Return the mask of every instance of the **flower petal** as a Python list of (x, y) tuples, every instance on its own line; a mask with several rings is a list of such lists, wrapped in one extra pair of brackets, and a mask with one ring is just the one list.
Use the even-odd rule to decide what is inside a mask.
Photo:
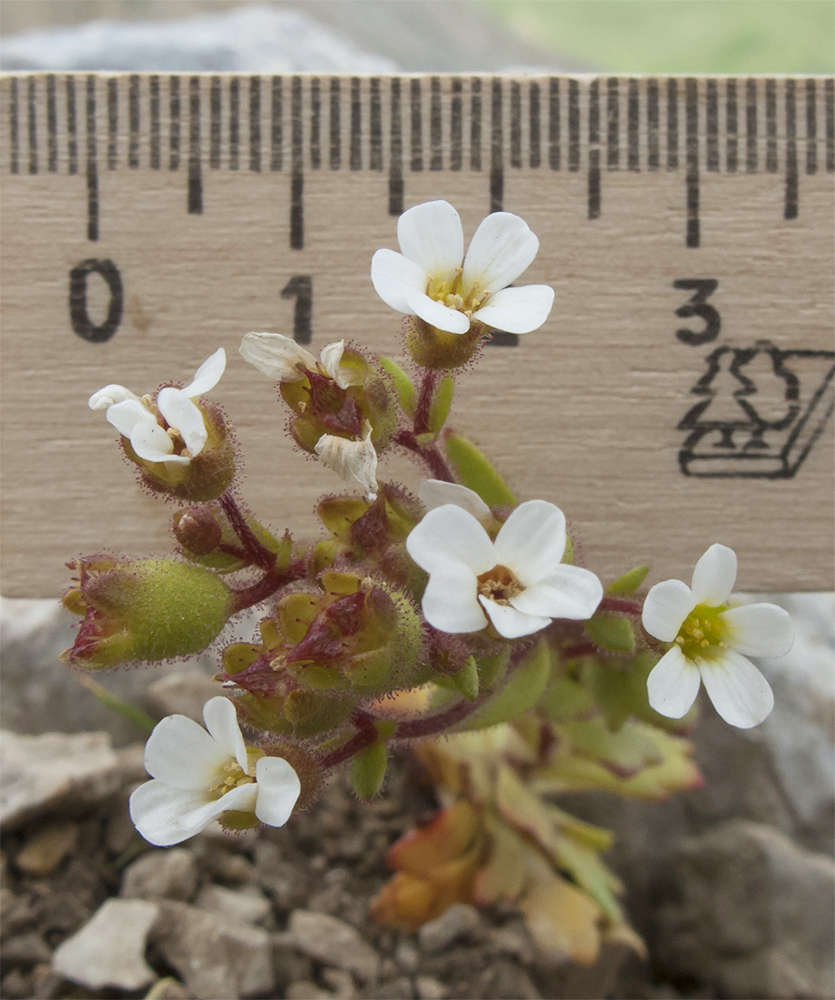
[(408, 294), (425, 293), (429, 277), (420, 265), (398, 253), (389, 249), (380, 249), (372, 256), (371, 271), (371, 279), (375, 290), (381, 299), (392, 308), (402, 313), (412, 313), (407, 301)]
[(489, 507), (476, 492), (458, 484), (432, 479), (422, 479), (418, 488), (418, 495), (423, 504), (430, 510), (449, 504), (457, 506), (465, 510), (485, 526), (493, 521), (493, 517)]
[(202, 412), (185, 391), (171, 387), (165, 387), (159, 391), (157, 398), (157, 406), (161, 414), (170, 426), (178, 431), (192, 457), (197, 456), (202, 450), (207, 440), (208, 434)]
[(667, 580), (653, 586), (648, 593), (644, 603), (642, 615), (642, 624), (647, 633), (665, 642), (672, 642), (678, 634), (682, 624), (697, 603), (692, 591), (686, 584), (678, 580)]
[(132, 400), (139, 401), (139, 397), (121, 385), (113, 384), (109, 384), (96, 392), (89, 398), (88, 405), (91, 410), (98, 410), (105, 409), (115, 404), (128, 400)]
[(723, 545), (713, 544), (698, 561), (694, 569), (691, 586), (697, 603), (713, 607), (717, 607), (725, 603), (733, 589), (737, 573), (737, 556), (733, 550)]
[(496, 563), (504, 566), (511, 570), (525, 587), (534, 585), (559, 567), (566, 545), (565, 517), (562, 511), (553, 504), (540, 500), (532, 500), (520, 504), (511, 514), (500, 530), (494, 545)]
[(510, 605), (527, 614), (574, 620), (586, 620), (593, 615), (603, 596), (603, 587), (597, 576), (587, 569), (570, 565), (560, 565), (551, 573), (538, 582), (510, 599)]
[(256, 762), (257, 799), (255, 807), (255, 815), (261, 822), (274, 827), (281, 827), (287, 822), (300, 795), (301, 787), (298, 776), (292, 767), (286, 760), (276, 757), (262, 757)]
[(253, 332), (244, 336), (238, 351), (244, 359), (273, 380), (281, 382), (290, 382), (301, 381), (304, 377), (304, 370), (316, 370), (316, 359), (292, 339), (279, 334)]
[(377, 488), (376, 471), (378, 459), (375, 447), (370, 440), (370, 428), (362, 440), (354, 440), (326, 434), (320, 437), (315, 447), (315, 452), (325, 464), (336, 472), (344, 479), (348, 480), (352, 478), (372, 497), (376, 497)]
[(738, 728), (747, 729), (757, 725), (769, 715), (774, 705), (774, 694), (765, 678), (749, 659), (734, 650), (728, 649), (720, 658), (701, 662), (699, 668), (708, 694), (718, 714), (729, 724)]
[(247, 771), (247, 754), (242, 734), (238, 722), (235, 708), (231, 700), (225, 697), (218, 696), (206, 702), (203, 709), (204, 719), (208, 732), (226, 756), (237, 761), (242, 770)]
[(144, 423), (151, 425), (157, 425), (156, 417), (137, 399), (126, 399), (112, 405), (107, 409), (106, 418), (117, 431), (126, 437), (130, 437), (137, 424)]
[(649, 674), (647, 681), (647, 691), (650, 705), (655, 711), (668, 718), (681, 719), (692, 706), (698, 693), (701, 679), (698, 667), (690, 660), (686, 658), (678, 646), (673, 646), (659, 661)]
[(155, 423), (137, 423), (130, 435), (131, 446), (138, 457), (148, 462), (172, 462), (178, 464), (187, 464), (191, 461), (189, 456), (173, 456), (173, 443), (169, 435), (164, 431), (160, 425)]
[(407, 295), (408, 312), (418, 316), (426, 322), (440, 330), (451, 333), (460, 334), (467, 332), (470, 326), (470, 321), (464, 313), (450, 308), (438, 301), (431, 298), (424, 293), (412, 292)]
[(764, 603), (760, 603), (731, 608), (721, 614), (721, 619), (731, 630), (728, 640), (729, 644), (740, 653), (747, 656), (780, 657), (789, 652), (794, 642), (794, 626), (790, 615), (786, 610), (776, 605)]
[(410, 556), (422, 568), (431, 574), (439, 563), (452, 561), (468, 566), (477, 576), (496, 566), (492, 543), (484, 528), (471, 514), (457, 506), (446, 505), (430, 511), (408, 536), (406, 546)]
[(151, 776), (177, 788), (191, 790), (208, 788), (213, 780), (215, 771), (232, 758), (199, 723), (181, 715), (172, 715), (162, 719), (153, 730), (146, 744), (144, 758), (146, 769)]
[(224, 348), (220, 348), (205, 361), (198, 368), (191, 383), (182, 390), (189, 397), (196, 398), (211, 390), (219, 381), (225, 371), (226, 363), (226, 356)]
[(554, 302), (554, 290), (548, 285), (528, 285), (516, 288), (503, 288), (491, 295), (483, 308), (475, 312), (472, 318), (493, 328), (512, 333), (523, 334), (538, 329), (547, 319)]
[(400, 215), (397, 227), (398, 240), (402, 254), (419, 265), (426, 275), (442, 277), (461, 265), (464, 254), (464, 238), (459, 214), (451, 204), (442, 199), (417, 205)]
[(479, 631), (487, 625), (487, 619), (478, 604), (476, 573), (466, 564), (443, 559), (435, 564), (422, 599), (422, 609), (428, 623), (441, 631), (453, 634), (459, 634)]
[(325, 371), (341, 388), (346, 389), (353, 385), (362, 385), (365, 380), (365, 374), (361, 369), (342, 365), (341, 360), (344, 353), (344, 339), (327, 345), (320, 350), (319, 364)]
[(132, 821), (142, 836), (150, 842), (158, 846), (171, 846), (195, 835), (204, 829), (221, 813), (228, 810), (254, 811), (258, 791), (256, 783), (251, 782), (234, 788), (218, 799), (207, 800), (206, 795), (199, 792), (174, 788), (164, 782), (156, 780), (142, 785), (131, 794), (129, 807)]
[(501, 604), (483, 596), (479, 596), (479, 600), (497, 631), (505, 638), (512, 639), (528, 635), (540, 630), (550, 624), (551, 619), (547, 617), (530, 615), (518, 610), (512, 606)]
[(468, 292), (475, 283), (483, 290), (492, 293), (507, 286), (522, 274), (536, 257), (540, 242), (521, 217), (505, 212), (496, 212), (487, 216), (479, 226), (468, 248), (463, 268), (462, 287)]

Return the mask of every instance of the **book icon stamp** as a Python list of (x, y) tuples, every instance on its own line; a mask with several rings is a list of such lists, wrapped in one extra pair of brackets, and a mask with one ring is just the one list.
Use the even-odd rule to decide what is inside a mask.
[(680, 469), (685, 475), (698, 477), (782, 479), (794, 477), (828, 422), (835, 407), (835, 351), (783, 350), (768, 341), (759, 341), (750, 347), (719, 346), (705, 357), (706, 369), (690, 391), (699, 398), (676, 426), (688, 434), (679, 452)]

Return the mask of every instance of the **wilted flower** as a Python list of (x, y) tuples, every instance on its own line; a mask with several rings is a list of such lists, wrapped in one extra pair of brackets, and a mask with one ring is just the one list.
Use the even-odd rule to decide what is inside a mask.
[(647, 682), (650, 705), (662, 715), (672, 718), (682, 718), (694, 703), (702, 681), (717, 712), (728, 723), (739, 728), (750, 728), (762, 722), (771, 712), (775, 700), (769, 684), (747, 656), (782, 656), (790, 650), (795, 634), (789, 613), (778, 606), (766, 603), (732, 607), (727, 603), (737, 575), (737, 558), (733, 549), (714, 543), (696, 563), (690, 588), (680, 580), (668, 580), (652, 586), (643, 605), (643, 626), (649, 634), (673, 645), (652, 670)]
[(401, 313), (418, 316), (436, 329), (457, 334), (467, 333), (472, 320), (489, 327), (520, 334), (535, 330), (545, 322), (553, 305), (554, 292), (548, 285), (531, 285), (514, 288), (507, 287), (526, 270), (537, 254), (540, 242), (521, 217), (505, 212), (495, 212), (485, 218), (476, 231), (465, 256), (463, 231), (458, 213), (447, 201), (432, 201), (413, 207), (399, 217), (397, 231), (401, 254), (385, 248), (378, 250), (372, 259), (371, 278), (375, 289), (384, 302)]
[(407, 550), (414, 561), (431, 575), (421, 603), (427, 621), (442, 632), (467, 633), (482, 630), (490, 621), (501, 636), (511, 639), (529, 635), (547, 626), (555, 618), (582, 620), (592, 616), (604, 593), (599, 579), (588, 570), (561, 562), (567, 543), (564, 513), (557, 507), (544, 501), (532, 500), (518, 506), (502, 526), (494, 542), (474, 514), (450, 503), (431, 510), (407, 538)]
[(203, 413), (193, 400), (206, 393), (218, 383), (225, 369), (226, 357), (224, 349), (220, 348), (199, 367), (191, 383), (183, 389), (167, 386), (160, 390), (154, 403), (150, 396), (139, 397), (121, 385), (111, 384), (90, 396), (88, 406), (94, 410), (106, 409), (106, 419), (125, 437), (129, 439), (131, 447), (139, 458), (152, 463), (162, 462), (186, 465), (203, 450), (209, 436)]
[(192, 837), (225, 813), (252, 813), (259, 822), (278, 827), (287, 822), (299, 797), (301, 786), (294, 768), (283, 758), (265, 756), (262, 750), (245, 747), (233, 704), (227, 698), (215, 697), (204, 705), (205, 728), (183, 715), (167, 716), (155, 727), (145, 747), (145, 767), (153, 779), (137, 788), (130, 797), (130, 815), (137, 829), (144, 838), (156, 846), (171, 846)]

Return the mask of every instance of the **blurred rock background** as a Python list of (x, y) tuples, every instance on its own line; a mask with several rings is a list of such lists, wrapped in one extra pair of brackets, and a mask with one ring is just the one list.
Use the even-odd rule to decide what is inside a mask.
[[(120, 900), (104, 902), (84, 863), (137, 849), (126, 820), (125, 791), (141, 777), (141, 730), (102, 705), (56, 658), (72, 642), (71, 617), (52, 601), (1, 600), (3, 785), (0, 811), (14, 883), (4, 898), (2, 996), (135, 995), (158, 977), (144, 957), (160, 953), (175, 971), (201, 960), (221, 978), (182, 976), (186, 986), (157, 996), (296, 996), (464, 996), (451, 963), (431, 965), (423, 941), (407, 937), (393, 943), (368, 930), (356, 905), (368, 889), (347, 890), (349, 876), (380, 833), (378, 814), (350, 840), (343, 792), (339, 789), (281, 845), (239, 842), (222, 861), (207, 838), (173, 852), (148, 851), (124, 870)], [(508, 927), (491, 927), (471, 913), (452, 915), (438, 932), (461, 942), (458, 970), (472, 967), (472, 996), (619, 996), (833, 997), (835, 774), (835, 698), (833, 594), (796, 594), (770, 597), (790, 610), (798, 625), (797, 643), (788, 658), (760, 664), (775, 690), (776, 709), (764, 725), (746, 733), (724, 726), (706, 702), (695, 740), (706, 787), (662, 804), (629, 803), (600, 796), (574, 796), (563, 804), (618, 833), (612, 862), (626, 881), (631, 918), (650, 943), (651, 965), (631, 978), (622, 957), (584, 981), (539, 972), (516, 928), (515, 966), (507, 958)], [(595, 2), (324, 0), (255, 4), (202, 0), (1, 0), (0, 65), (4, 69), (317, 72), (580, 71), (832, 72), (835, 5), (815, 0), (723, 2)], [(125, 668), (100, 678), (109, 690), (157, 718), (175, 711), (196, 717), (210, 690), (211, 661), (200, 657), (149, 672)], [(82, 937), (117, 926), (127, 952), (104, 967)], [(347, 950), (318, 953), (291, 929), (311, 920), (308, 910), (318, 913), (322, 940), (347, 934)], [(318, 815), (337, 830), (336, 847), (297, 854), (317, 834)], [(229, 940), (249, 942), (250, 966), (237, 969), (219, 959)], [(27, 877), (40, 879), (52, 904), (35, 906)], [(168, 925), (190, 928), (178, 945), (164, 944)], [(395, 813), (409, 793), (391, 787)], [(310, 896), (327, 867), (327, 893)], [(309, 881), (293, 884), (290, 857)], [(104, 809), (98, 826), (77, 816)], [(45, 878), (69, 878), (69, 887), (59, 891)], [(402, 832), (412, 819), (400, 817), (391, 830)], [(66, 993), (79, 983), (93, 993)], [(505, 946), (485, 944), (503, 933)]]

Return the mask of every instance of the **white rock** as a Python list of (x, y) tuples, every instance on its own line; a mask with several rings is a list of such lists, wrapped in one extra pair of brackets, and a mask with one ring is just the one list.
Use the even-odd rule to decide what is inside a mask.
[(208, 885), (201, 891), (195, 903), (197, 907), (212, 913), (225, 920), (249, 924), (262, 924), (270, 918), (271, 906), (269, 899), (259, 893), (232, 890), (216, 885)]
[(451, 906), (438, 917), (422, 926), (418, 933), (421, 950), (430, 954), (440, 952), (459, 939), (469, 936), (481, 926), (481, 916), (473, 905), (459, 903)]
[(145, 988), (157, 979), (157, 975), (144, 959), (147, 936), (159, 913), (158, 905), (145, 901), (108, 899), (81, 930), (61, 944), (53, 954), (52, 967), (56, 974), (94, 990), (110, 987), (128, 991), (133, 991)]
[(166, 961), (182, 978), (190, 994), (201, 1000), (236, 1000), (240, 998), (271, 995), (275, 984), (270, 939), (266, 931), (253, 925), (232, 921), (183, 903), (165, 901), (160, 903), (160, 917), (154, 929), (153, 941)]
[(376, 976), (379, 962), (376, 952), (359, 934), (354, 928), (332, 916), (312, 911), (294, 910), (290, 915), (289, 932), (297, 949), (312, 958), (325, 964), (353, 972), (366, 982), (372, 981)]
[(7, 829), (22, 825), (39, 816), (68, 809), (74, 810), (100, 802), (117, 792), (122, 785), (124, 773), (120, 759), (112, 747), (108, 733), (84, 733), (74, 734), (46, 733), (39, 736), (30, 736), (4, 731), (0, 734), (0, 769), (4, 775), (0, 790), (0, 827)]
[(183, 848), (173, 848), (168, 850), (155, 850), (143, 855), (129, 865), (124, 872), (120, 896), (124, 898), (155, 900), (164, 898), (189, 902), (197, 889), (198, 875), (197, 863), (191, 851)]
[(203, 672), (196, 670), (175, 672), (150, 684), (147, 693), (150, 705), (160, 717), (175, 714), (184, 715), (203, 725), (203, 707), (208, 700), (220, 694), (220, 685)]

